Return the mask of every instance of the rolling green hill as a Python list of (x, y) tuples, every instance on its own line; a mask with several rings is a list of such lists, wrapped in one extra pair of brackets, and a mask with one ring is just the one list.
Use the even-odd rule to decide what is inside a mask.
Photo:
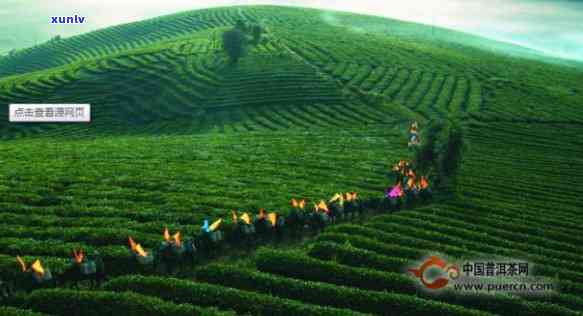
[[(40, 258), (56, 272), (64, 266), (74, 247), (101, 251), (113, 279), (104, 288), (90, 291), (46, 290), (16, 299), (13, 306), (50, 314), (67, 315), (87, 306), (98, 306), (93, 313), (168, 314), (216, 313), (199, 307), (216, 307), (240, 314), (349, 315), (353, 314), (468, 315), (575, 315), (583, 311), (582, 199), (583, 155), (583, 70), (566, 63), (547, 60), (526, 49), (450, 30), (376, 17), (310, 9), (262, 6), (197, 10), (113, 27), (22, 50), (0, 62), (0, 279), (9, 279), (20, 273), (13, 257)], [(363, 198), (380, 197), (389, 182), (385, 174), (396, 161), (414, 157), (407, 147), (407, 125), (417, 119), (422, 129), (439, 120), (461, 123), (466, 144), (463, 161), (451, 191), (430, 205), (329, 227), (312, 241), (279, 249), (269, 247), (254, 254), (242, 253), (240, 260), (227, 260), (176, 276), (138, 276), (128, 263), (127, 236), (132, 236), (150, 250), (160, 243), (164, 226), (188, 236), (199, 233), (203, 219), (229, 218), (231, 209), (256, 212), (260, 207), (286, 214), (291, 197), (304, 197), (311, 201), (329, 198), (335, 192), (357, 191)], [(452, 258), (519, 258), (535, 264), (537, 274), (552, 279), (561, 289), (554, 296), (434, 297), (421, 293), (402, 268), (434, 251)], [(8, 124), (7, 109), (10, 103), (91, 103), (91, 124)], [(261, 24), (266, 30), (261, 43), (250, 48), (238, 64), (230, 64), (222, 48), (221, 35), (239, 20)], [(58, 309), (56, 302), (72, 302), (69, 309)]]
[[(551, 120), (563, 122), (581, 122), (582, 116), (579, 107), (582, 93), (576, 83), (581, 79), (581, 72), (574, 68), (517, 58), (477, 49), (475, 45), (498, 47), (502, 44), (451, 31), (389, 20), (362, 16), (305, 9), (268, 7), (235, 7), (189, 12), (110, 28), (31, 48), (0, 62), (0, 106), (15, 102), (81, 102), (94, 104), (94, 121), (88, 134), (182, 133), (203, 132), (216, 129), (222, 132), (293, 127), (305, 125), (305, 117), (348, 117), (363, 123), (383, 123), (413, 118), (424, 119), (452, 116), (471, 116), (486, 120)], [(220, 33), (238, 19), (262, 22), (268, 33), (263, 43), (250, 49), (240, 65), (232, 68), (221, 51)], [(4, 110), (0, 127), (3, 137), (33, 133), (55, 126), (38, 126), (31, 128), (6, 124)], [(58, 133), (81, 134), (77, 126), (58, 126)], [(306, 125), (316, 126), (324, 124), (319, 120)]]

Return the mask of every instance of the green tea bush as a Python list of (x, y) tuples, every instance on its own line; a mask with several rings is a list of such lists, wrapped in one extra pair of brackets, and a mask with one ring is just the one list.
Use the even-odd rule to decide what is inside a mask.
[(117, 315), (140, 316), (149, 316), (170, 315), (183, 316), (202, 315), (206, 316), (217, 315), (232, 315), (234, 314), (220, 312), (210, 309), (204, 309), (187, 304), (177, 304), (166, 302), (161, 299), (129, 292), (123, 293), (119, 293), (103, 291), (94, 291), (59, 289), (48, 289), (44, 290), (36, 290), (32, 294), (19, 299), (23, 302), (23, 307), (53, 315), (66, 316), (74, 315), (95, 316), (112, 316)]
[(264, 248), (257, 251), (256, 262), (257, 268), (261, 271), (306, 280), (324, 282), (340, 285), (357, 287), (362, 289), (382, 291), (392, 291), (404, 293), (416, 293), (417, 289), (412, 279), (401, 273), (394, 273), (382, 272), (370, 269), (349, 267), (332, 262), (318, 260), (307, 256), (302, 253), (294, 251), (281, 251)]
[(488, 314), (471, 310), (461, 307), (422, 299), (412, 296), (388, 292), (368, 291), (355, 288), (289, 278), (223, 265), (210, 265), (197, 270), (197, 278), (206, 282), (262, 293), (268, 292), (274, 295), (313, 304), (345, 308), (361, 312), (386, 315), (425, 315), (433, 313), (443, 313), (449, 315), (485, 315)]
[(171, 278), (134, 276), (126, 276), (113, 279), (104, 285), (104, 289), (120, 292), (129, 291), (154, 296), (177, 303), (184, 303), (205, 306), (212, 306), (224, 309), (232, 309), (239, 313), (257, 315), (354, 315), (354, 313), (347, 310), (311, 305), (292, 300), (279, 298), (268, 295), (245, 291), (208, 284)]
[(0, 307), (0, 315), (7, 316), (45, 316), (46, 314), (35, 312), (28, 310), (11, 307), (3, 306), (5, 307)]

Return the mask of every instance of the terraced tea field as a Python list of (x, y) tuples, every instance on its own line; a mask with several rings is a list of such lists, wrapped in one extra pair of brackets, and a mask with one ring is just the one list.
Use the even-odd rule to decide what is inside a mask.
[[(299, 250), (281, 250), (266, 248), (259, 251), (251, 261), (240, 261), (233, 264), (212, 264), (198, 269), (195, 279), (189, 281), (154, 277), (120, 277), (107, 284), (105, 289), (117, 291), (129, 290), (143, 294), (162, 297), (177, 303), (189, 303), (232, 308), (237, 312), (266, 313), (270, 303), (244, 304), (247, 299), (268, 293), (281, 299), (298, 300), (310, 306), (320, 305), (358, 312), (380, 314), (416, 314), (443, 313), (449, 315), (509, 314), (532, 315), (573, 315), (583, 307), (582, 271), (580, 267), (582, 235), (577, 232), (583, 222), (580, 206), (579, 189), (572, 190), (573, 179), (581, 176), (583, 161), (577, 155), (569, 156), (569, 144), (582, 145), (576, 141), (580, 127), (559, 131), (561, 138), (535, 124), (473, 124), (468, 136), (472, 151), (465, 159), (459, 183), (461, 197), (456, 200), (387, 215), (376, 216), (361, 224), (346, 224), (330, 227), (313, 242)], [(531, 297), (485, 295), (471, 298), (455, 295), (431, 296), (419, 291), (416, 282), (403, 273), (403, 267), (428, 253), (436, 252), (459, 258), (479, 258), (484, 256), (521, 257), (535, 264), (536, 274), (555, 279), (561, 291), (554, 296)], [(235, 293), (242, 298), (226, 305), (222, 299), (213, 297), (217, 293)], [(552, 195), (545, 196), (548, 187), (573, 195), (563, 199), (551, 199)], [(504, 194), (512, 194), (523, 203), (514, 203)], [(551, 148), (566, 149), (553, 157)], [(570, 168), (557, 169), (549, 160)], [(495, 163), (482, 158), (486, 151)], [(528, 164), (518, 155), (528, 153)], [(209, 295), (214, 299), (199, 299)], [(535, 174), (530, 168), (539, 169)], [(509, 139), (505, 145), (501, 139)], [(499, 177), (500, 172), (508, 177)], [(534, 195), (523, 199), (523, 195)], [(197, 293), (193, 297), (186, 293)]]
[[(80, 289), (44, 289), (12, 296), (0, 312), (9, 315), (213, 315), (217, 314), (268, 315), (580, 315), (583, 311), (583, 234), (583, 142), (580, 136), (583, 131), (583, 72), (576, 67), (506, 55), (500, 51), (522, 49), (453, 31), (380, 18), (310, 9), (252, 6), (197, 10), (104, 29), (22, 50), (0, 62), (0, 281), (24, 282), (25, 278), (16, 261), (17, 254), (30, 263), (37, 258), (57, 276), (70, 264), (73, 248), (102, 254), (110, 281), (94, 290), (83, 284)], [(257, 250), (247, 245), (230, 246), (217, 258), (192, 265), (177, 274), (143, 272), (128, 251), (128, 235), (150, 250), (160, 245), (165, 227), (186, 237), (199, 235), (204, 220), (230, 219), (232, 210), (255, 212), (260, 208), (289, 215), (291, 198), (307, 198), (308, 203), (330, 198), (334, 193), (356, 191), (362, 200), (382, 198), (392, 180), (386, 176), (399, 159), (413, 159), (415, 152), (407, 149), (407, 127), (411, 120), (419, 120), (422, 131), (438, 120), (461, 123), (465, 145), (462, 162), (446, 193), (436, 189), (430, 205), (344, 220), (305, 240), (292, 239)], [(534, 266), (533, 274), (551, 279), (559, 291), (549, 296), (427, 294), (405, 269), (434, 252), (453, 260), (526, 260)], [(8, 124), (7, 109), (10, 103), (91, 103), (91, 124)], [(221, 34), (239, 20), (260, 23), (265, 30), (261, 43), (250, 47), (238, 64), (231, 64), (222, 50)]]
[[(386, 185), (385, 166), (408, 154), (403, 143), (403, 136), (388, 128), (348, 130), (334, 133), (323, 131), (276, 133), (245, 133), (218, 136), (206, 135), (195, 136), (119, 137), (74, 141), (67, 140), (55, 141), (45, 138), (28, 141), (9, 141), (2, 143), (3, 156), (11, 159), (2, 163), (2, 197), (1, 210), (2, 224), (1, 253), (11, 256), (21, 254), (69, 258), (72, 247), (95, 248), (114, 257), (127, 257), (127, 236), (134, 236), (149, 248), (159, 244), (163, 228), (167, 226), (172, 230), (179, 230), (185, 235), (197, 234), (204, 218), (230, 217), (230, 210), (257, 210), (261, 207), (286, 214), (290, 198), (301, 196), (313, 200), (330, 197), (332, 192), (358, 191), (364, 197), (377, 195)], [(401, 150), (389, 150), (392, 144), (401, 143)], [(42, 240), (51, 246), (38, 245), (34, 240)], [(370, 146), (386, 149), (370, 152)], [(31, 154), (36, 158), (21, 158)], [(50, 240), (62, 240), (56, 244)]]

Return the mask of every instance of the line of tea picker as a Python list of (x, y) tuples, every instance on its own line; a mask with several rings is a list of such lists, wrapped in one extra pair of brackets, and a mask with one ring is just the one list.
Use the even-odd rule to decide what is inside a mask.
[[(206, 218), (198, 235), (183, 237), (180, 232), (171, 233), (166, 227), (163, 231), (160, 246), (156, 249), (146, 249), (129, 235), (128, 239), (129, 245), (128, 264), (136, 265), (134, 271), (145, 273), (174, 273), (185, 264), (194, 264), (198, 259), (211, 258), (225, 244), (251, 246), (260, 241), (279, 240), (286, 235), (293, 237), (306, 233), (317, 233), (327, 226), (361, 216), (366, 213), (398, 211), (402, 208), (410, 208), (430, 201), (432, 196), (430, 181), (427, 176), (419, 176), (411, 162), (402, 159), (390, 169), (389, 178), (394, 179), (394, 184), (385, 190), (385, 194), (380, 197), (361, 199), (356, 192), (336, 193), (327, 202), (323, 200), (313, 204), (312, 210), (306, 210), (306, 199), (292, 199), (287, 217), (275, 212), (266, 212), (263, 208), (255, 215), (245, 212), (232, 211), (230, 221), (225, 221), (220, 218), (211, 223)], [(106, 278), (105, 262), (97, 251), (88, 256), (81, 250), (73, 250), (70, 264), (63, 272), (56, 276), (37, 259), (29, 267), (20, 256), (16, 257), (20, 270), (30, 278), (20, 278), (22, 284), (17, 284), (18, 288), (28, 291), (39, 288), (70, 284), (76, 287), (79, 281), (89, 281), (92, 286), (99, 286)], [(0, 281), (0, 298), (10, 295), (13, 290), (13, 284)]]
[[(232, 211), (230, 222), (219, 218), (211, 224), (208, 220), (204, 220), (200, 234), (184, 238), (179, 231), (171, 234), (167, 227), (163, 231), (160, 246), (156, 249), (145, 249), (130, 236), (129, 241), (129, 256), (133, 258), (139, 271), (141, 267), (143, 272), (172, 273), (182, 264), (194, 263), (197, 257), (210, 257), (226, 243), (244, 245), (252, 245), (257, 241), (273, 239), (280, 240), (285, 234), (296, 235), (308, 232), (316, 233), (329, 225), (361, 216), (364, 212), (377, 212), (396, 211), (429, 201), (432, 195), (428, 179), (424, 176), (418, 177), (408, 161), (401, 160), (394, 166), (392, 173), (396, 180), (394, 185), (386, 189), (384, 197), (361, 200), (356, 192), (338, 193), (326, 202), (322, 200), (314, 204), (311, 211), (306, 210), (306, 200), (291, 199), (291, 209), (286, 217), (275, 212), (267, 212), (261, 208), (256, 216), (246, 212)], [(19, 288), (27, 290), (70, 283), (76, 286), (79, 281), (90, 281), (92, 285), (99, 285), (105, 278), (105, 263), (98, 252), (87, 255), (81, 250), (73, 250), (70, 266), (57, 276), (53, 275), (48, 267), (43, 266), (39, 258), (29, 265), (17, 255), (18, 268), (24, 273), (30, 275), (29, 284), (16, 284)], [(0, 282), (0, 296), (7, 296), (11, 290), (7, 283)]]

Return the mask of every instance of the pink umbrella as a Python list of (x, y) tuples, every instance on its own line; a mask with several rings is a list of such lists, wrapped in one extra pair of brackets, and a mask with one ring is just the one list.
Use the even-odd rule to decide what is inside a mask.
[(388, 197), (392, 199), (395, 199), (400, 197), (403, 195), (403, 191), (401, 185), (401, 183), (398, 183), (392, 188), (388, 194)]

